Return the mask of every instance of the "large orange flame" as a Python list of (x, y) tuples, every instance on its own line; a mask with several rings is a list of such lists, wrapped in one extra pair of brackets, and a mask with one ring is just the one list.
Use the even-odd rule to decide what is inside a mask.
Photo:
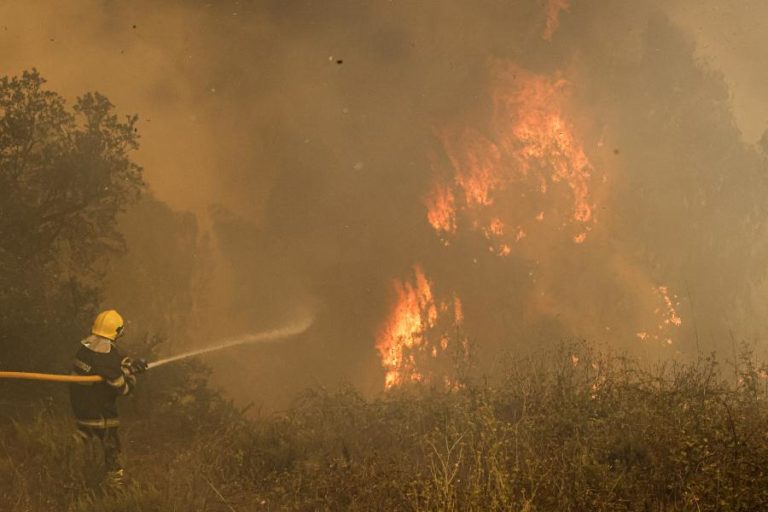
[[(574, 243), (583, 243), (595, 224), (594, 207), (590, 189), (595, 172), (572, 128), (572, 124), (564, 113), (569, 85), (565, 80), (536, 75), (509, 64), (496, 64), (492, 95), (494, 111), (489, 130), (490, 136), (473, 129), (447, 130), (442, 135), (442, 140), (451, 168), (452, 181), (437, 183), (425, 199), (428, 221), (447, 245), (457, 229), (457, 217), (463, 213), (471, 219), (469, 225), (483, 233), (490, 243), (490, 250), (501, 255), (511, 254), (513, 245), (524, 239), (547, 219), (559, 231), (565, 224)], [(533, 206), (538, 210), (532, 215), (526, 216)], [(569, 202), (571, 211), (561, 209)], [(547, 194), (555, 197), (546, 201)]]

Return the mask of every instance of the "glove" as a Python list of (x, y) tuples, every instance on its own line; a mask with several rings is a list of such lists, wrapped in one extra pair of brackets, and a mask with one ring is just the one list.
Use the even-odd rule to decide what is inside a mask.
[(148, 362), (144, 359), (140, 358), (131, 362), (130, 366), (133, 374), (139, 374), (145, 372), (148, 368)]
[(124, 375), (134, 375), (142, 373), (148, 368), (148, 362), (144, 359), (138, 359), (134, 360), (129, 357), (124, 357), (121, 362), (121, 369)]
[(134, 362), (130, 357), (124, 357), (121, 361), (121, 370), (124, 376), (131, 376), (134, 372), (133, 368)]

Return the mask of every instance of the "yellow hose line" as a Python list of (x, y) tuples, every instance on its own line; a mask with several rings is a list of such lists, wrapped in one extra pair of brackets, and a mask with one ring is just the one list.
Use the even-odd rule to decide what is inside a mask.
[(98, 375), (90, 376), (67, 375), (57, 374), (49, 374), (25, 372), (0, 371), (0, 379), (13, 379), (34, 380), (56, 382), (78, 382), (82, 383), (91, 382), (98, 382), (104, 379)]

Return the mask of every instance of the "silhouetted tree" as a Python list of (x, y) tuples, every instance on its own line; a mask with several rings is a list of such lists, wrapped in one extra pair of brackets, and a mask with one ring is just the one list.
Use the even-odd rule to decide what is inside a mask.
[[(116, 228), (116, 215), (138, 196), (143, 188), (142, 169), (130, 160), (130, 152), (138, 148), (137, 117), (132, 115), (120, 121), (108, 99), (97, 93), (86, 93), (69, 109), (60, 94), (44, 89), (45, 81), (34, 69), (17, 77), (0, 77), (0, 367), (44, 368), (50, 365), (68, 331), (91, 315), (99, 300), (99, 283), (107, 257), (123, 248), (122, 238)], [(32, 340), (37, 350), (27, 350)]]

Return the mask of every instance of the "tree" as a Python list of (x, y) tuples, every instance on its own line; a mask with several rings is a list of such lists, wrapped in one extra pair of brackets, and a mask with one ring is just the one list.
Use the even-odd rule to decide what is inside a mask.
[(103, 274), (107, 257), (123, 248), (122, 238), (116, 228), (116, 215), (140, 195), (144, 187), (141, 168), (130, 159), (130, 153), (138, 148), (137, 116), (128, 116), (121, 122), (107, 98), (97, 93), (88, 93), (77, 99), (69, 110), (63, 97), (44, 88), (45, 81), (35, 69), (16, 77), (0, 77), (0, 366), (44, 367), (52, 363), (42, 353), (56, 356), (56, 350), (39, 351), (34, 355), (24, 348), (32, 337), (46, 337), (48, 347), (60, 346), (68, 331), (91, 315), (98, 302), (100, 291), (99, 280)]

